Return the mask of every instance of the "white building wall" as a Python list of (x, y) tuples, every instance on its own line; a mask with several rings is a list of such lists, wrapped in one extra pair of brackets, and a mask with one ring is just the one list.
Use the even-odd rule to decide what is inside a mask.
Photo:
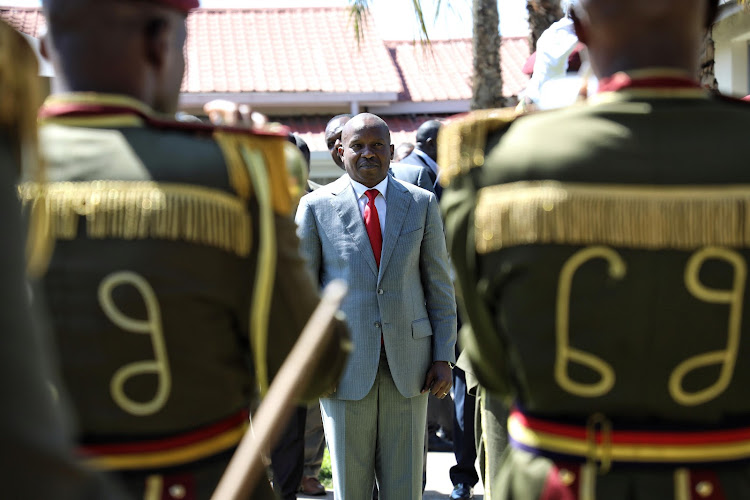
[(749, 74), (750, 74), (748, 45), (750, 41), (750, 12), (746, 10), (742, 10), (722, 20), (715, 25), (713, 33), (716, 51), (715, 56), (715, 69), (720, 91), (725, 94), (741, 97), (750, 94), (750, 87)]

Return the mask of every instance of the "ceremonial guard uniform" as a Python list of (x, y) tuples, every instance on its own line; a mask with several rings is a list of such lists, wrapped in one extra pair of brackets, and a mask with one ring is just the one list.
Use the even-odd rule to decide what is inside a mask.
[[(600, 93), (587, 103), (559, 111), (517, 118), (504, 110), (478, 112), (448, 126), (440, 140), (440, 162), (450, 186), (442, 199), (451, 251), (471, 329), (462, 340), (479, 380), (495, 401), (504, 395), (511, 411), (507, 426), (510, 443), (499, 465), (489, 470), (485, 499), (750, 499), (750, 400), (747, 396), (750, 374), (749, 322), (745, 319), (750, 251), (750, 174), (743, 136), (750, 127), (750, 108), (744, 103), (711, 95), (681, 73), (665, 71), (638, 71), (601, 80)], [(491, 422), (484, 423), (491, 442), (504, 430)], [(495, 458), (503, 452), (486, 443)]]
[[(28, 205), (43, 203), (49, 218), (49, 231), (57, 242), (43, 283), (61, 357), (62, 372), (81, 426), (80, 452), (93, 467), (116, 471), (132, 494), (145, 498), (208, 498), (248, 424), (248, 410), (259, 386), (263, 392), (280, 366), (317, 303), (317, 294), (299, 255), (284, 159), (285, 132), (217, 128), (162, 119), (140, 102), (125, 96), (78, 93), (50, 97), (41, 110), (41, 140), (48, 167), (49, 185), (26, 183), (19, 190)], [(304, 393), (308, 400), (333, 387), (345, 361), (342, 324), (337, 324), (336, 333)], [(251, 498), (273, 498), (268, 483)]]

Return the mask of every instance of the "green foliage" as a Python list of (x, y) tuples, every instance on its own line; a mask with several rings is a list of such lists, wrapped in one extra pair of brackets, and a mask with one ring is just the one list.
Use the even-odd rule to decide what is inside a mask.
[(329, 451), (326, 446), (324, 453), (323, 461), (319, 475), (319, 479), (322, 484), (328, 489), (333, 489), (332, 476), (331, 460)]
[[(368, 22), (370, 4), (370, 0), (350, 0), (350, 16), (354, 24), (355, 34), (358, 45), (362, 40), (364, 35), (362, 27)], [(420, 0), (412, 0), (413, 7), (415, 12), (420, 29), (420, 35), (424, 41), (429, 42), (429, 37)], [(442, 0), (438, 0), (436, 11), (436, 19), (440, 9)]]

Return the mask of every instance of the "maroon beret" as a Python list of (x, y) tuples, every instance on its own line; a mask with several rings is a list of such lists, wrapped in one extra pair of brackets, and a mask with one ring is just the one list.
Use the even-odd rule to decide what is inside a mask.
[(151, 2), (163, 5), (164, 6), (169, 7), (186, 12), (199, 7), (199, 0), (150, 0)]

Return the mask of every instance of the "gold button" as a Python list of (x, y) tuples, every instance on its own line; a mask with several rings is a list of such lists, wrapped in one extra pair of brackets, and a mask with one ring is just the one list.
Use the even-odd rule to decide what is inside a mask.
[(559, 469), (558, 475), (560, 480), (564, 486), (571, 486), (575, 481), (576, 477), (574, 473), (566, 469)]
[(701, 481), (696, 484), (695, 489), (698, 495), (703, 498), (706, 498), (712, 495), (714, 488), (712, 484), (708, 481)]
[(168, 491), (171, 497), (177, 499), (183, 499), (186, 495), (186, 490), (184, 486), (180, 484), (175, 484), (170, 486)]

